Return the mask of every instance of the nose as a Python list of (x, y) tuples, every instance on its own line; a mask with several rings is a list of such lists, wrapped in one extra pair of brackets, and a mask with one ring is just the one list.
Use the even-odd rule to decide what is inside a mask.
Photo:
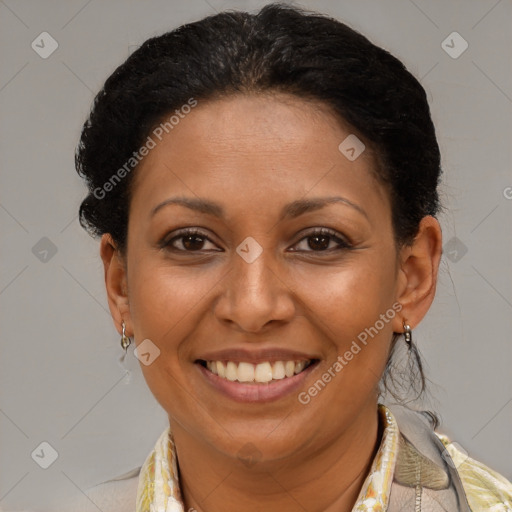
[(264, 250), (256, 260), (249, 263), (235, 253), (233, 259), (232, 269), (228, 272), (223, 281), (223, 287), (221, 295), (215, 305), (215, 315), (221, 322), (228, 323), (242, 331), (252, 333), (259, 333), (265, 330), (269, 324), (288, 323), (295, 314), (294, 293), (286, 279), (284, 273), (279, 271), (279, 266), (272, 259), (271, 250)]

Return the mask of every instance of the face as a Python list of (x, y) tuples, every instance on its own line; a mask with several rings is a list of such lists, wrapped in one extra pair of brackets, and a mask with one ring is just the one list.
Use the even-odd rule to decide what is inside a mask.
[(305, 452), (356, 428), (365, 411), (375, 411), (378, 383), (386, 363), (393, 331), (403, 332), (399, 296), (407, 287), (394, 244), (389, 194), (371, 173), (376, 163), (368, 147), (355, 161), (346, 157), (337, 146), (354, 132), (330, 115), (327, 108), (281, 94), (270, 96), (234, 96), (198, 105), (156, 144), (137, 169), (129, 213), (126, 271), (122, 278), (128, 294), (124, 320), (138, 347), (142, 342), (150, 364), (140, 364), (149, 388), (169, 416), (171, 426), (233, 458), (250, 442), (268, 460), (280, 459), (301, 451)]

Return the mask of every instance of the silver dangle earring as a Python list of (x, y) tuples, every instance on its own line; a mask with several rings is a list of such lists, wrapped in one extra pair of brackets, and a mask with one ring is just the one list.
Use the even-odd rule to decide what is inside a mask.
[(126, 327), (124, 321), (122, 323), (122, 335), (121, 340), (120, 342), (122, 347), (125, 351), (125, 355), (126, 353), (128, 348), (131, 343), (131, 339), (130, 338), (126, 336)]
[(404, 339), (409, 349), (411, 349), (412, 343), (412, 332), (411, 327), (407, 324), (405, 318), (403, 321), (404, 335)]
[(131, 381), (131, 372), (125, 365), (125, 361), (127, 353), (128, 348), (131, 343), (131, 338), (126, 335), (126, 327), (124, 321), (122, 323), (122, 336), (120, 341), (121, 345), (125, 352), (120, 356), (119, 361), (121, 366), (125, 372), (125, 377), (124, 381), (126, 385)]

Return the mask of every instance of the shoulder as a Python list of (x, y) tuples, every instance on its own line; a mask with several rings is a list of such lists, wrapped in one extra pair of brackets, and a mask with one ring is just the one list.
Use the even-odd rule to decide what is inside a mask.
[(104, 482), (102, 482), (87, 489), (83, 492), (78, 493), (63, 504), (61, 510), (55, 512), (67, 512), (72, 509), (75, 512), (98, 512), (99, 509), (103, 512), (135, 512), (140, 466), (134, 470)]
[(437, 437), (440, 439), (449, 455), (450, 462), (454, 465), (460, 478), (472, 512), (512, 512), (512, 483), (500, 474), (478, 461), (470, 457), (464, 449), (456, 443), (451, 441), (446, 436), (436, 432)]

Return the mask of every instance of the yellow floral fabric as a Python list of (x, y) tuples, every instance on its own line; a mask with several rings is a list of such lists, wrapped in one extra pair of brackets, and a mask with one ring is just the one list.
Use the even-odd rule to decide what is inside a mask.
[[(185, 512), (180, 489), (175, 446), (169, 426), (160, 436), (153, 451), (149, 454), (140, 470), (135, 512)], [(445, 436), (436, 433), (446, 448), (458, 472), (472, 512), (512, 512), (512, 484), (501, 475), (479, 462), (469, 457)], [(370, 471), (364, 482), (352, 512), (387, 512), (397, 458), (400, 436), (398, 425), (391, 411), (383, 405), (379, 404), (379, 417), (384, 428), (381, 444), (372, 464)]]
[(473, 512), (478, 512), (482, 511), (491, 512), (512, 512), (512, 484), (508, 480), (498, 473), (476, 460), (471, 458), (463, 450), (458, 448), (456, 443), (452, 443), (446, 436), (437, 434), (447, 449), (457, 470), (465, 490), (469, 506)]
[(369, 473), (363, 484), (358, 498), (351, 512), (381, 512), (387, 509), (398, 449), (399, 433), (398, 426), (392, 414), (386, 407), (379, 405), (379, 417), (384, 427), (382, 440), (378, 451), (374, 459)]

